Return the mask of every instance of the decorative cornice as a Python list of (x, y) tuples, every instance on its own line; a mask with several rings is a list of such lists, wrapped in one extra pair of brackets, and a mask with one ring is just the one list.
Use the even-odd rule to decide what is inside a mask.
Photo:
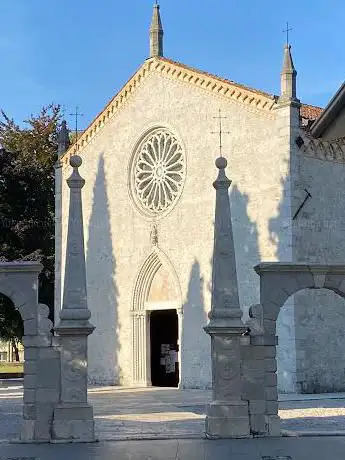
[(341, 163), (345, 163), (345, 143), (340, 141), (329, 142), (324, 140), (310, 137), (303, 137), (304, 144), (299, 147), (303, 153), (307, 156), (315, 158), (320, 160)]
[(264, 112), (271, 112), (277, 104), (277, 97), (272, 95), (243, 86), (229, 80), (221, 79), (221, 78), (161, 57), (155, 57), (147, 60), (117, 94), (96, 117), (85, 130), (82, 135), (78, 138), (78, 142), (74, 144), (62, 155), (61, 160), (63, 167), (68, 166), (70, 156), (76, 153), (81, 154), (83, 149), (87, 146), (114, 115), (124, 106), (136, 89), (146, 78), (149, 74), (158, 73), (171, 79), (190, 84), (203, 89), (215, 95), (238, 102), (247, 107)]
[(234, 100), (243, 104), (249, 106), (266, 111), (271, 111), (277, 102), (277, 97), (236, 83), (202, 71), (195, 69), (165, 58), (161, 58), (155, 62), (154, 70), (162, 74), (207, 90), (212, 93), (218, 95)]
[(35, 273), (39, 273), (41, 272), (43, 268), (42, 264), (39, 263), (34, 261), (16, 261), (12, 262), (1, 262), (0, 265), (0, 273), (26, 272)]

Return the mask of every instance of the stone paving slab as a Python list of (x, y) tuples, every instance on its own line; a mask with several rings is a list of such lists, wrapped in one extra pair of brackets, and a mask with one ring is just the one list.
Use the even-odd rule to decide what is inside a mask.
[[(140, 389), (113, 387), (90, 388), (89, 399), (94, 406), (96, 433), (99, 439), (103, 441), (149, 439), (199, 439), (203, 436), (205, 412), (205, 402), (211, 398), (211, 392), (203, 390), (183, 390), (160, 388)], [(335, 434), (341, 435), (345, 433), (345, 394), (333, 394), (329, 395), (283, 395), (279, 411), (282, 421), (282, 428), (288, 435)], [(10, 382), (7, 387), (0, 387), (0, 441), (18, 438), (21, 422), (22, 398), (22, 388), (19, 382)]]

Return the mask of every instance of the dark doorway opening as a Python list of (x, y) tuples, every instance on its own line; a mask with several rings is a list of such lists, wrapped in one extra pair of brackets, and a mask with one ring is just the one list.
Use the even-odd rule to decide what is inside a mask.
[(153, 386), (168, 387), (177, 387), (179, 382), (178, 344), (178, 316), (176, 310), (159, 310), (157, 311), (152, 311), (150, 317), (150, 333), (151, 355), (151, 382)]

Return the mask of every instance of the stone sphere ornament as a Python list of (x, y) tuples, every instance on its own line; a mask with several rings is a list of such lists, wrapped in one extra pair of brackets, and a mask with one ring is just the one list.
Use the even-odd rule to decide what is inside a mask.
[(218, 157), (215, 162), (216, 167), (219, 169), (225, 169), (227, 166), (227, 160), (223, 157)]
[(134, 202), (141, 212), (149, 217), (156, 217), (164, 215), (171, 210), (178, 200), (182, 192), (185, 180), (186, 172), (186, 161), (185, 154), (180, 142), (171, 132), (164, 128), (158, 128), (147, 134), (139, 144), (132, 158), (129, 181), (131, 194)]
[(81, 166), (82, 162), (82, 160), (80, 156), (78, 155), (74, 155), (70, 157), (70, 165), (77, 168)]

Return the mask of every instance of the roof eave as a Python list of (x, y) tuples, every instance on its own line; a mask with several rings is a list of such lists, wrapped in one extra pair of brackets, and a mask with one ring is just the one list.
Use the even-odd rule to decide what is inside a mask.
[(322, 135), (334, 120), (337, 116), (341, 109), (345, 103), (345, 82), (343, 82), (337, 92), (332, 98), (324, 110), (314, 122), (312, 126), (310, 131), (312, 135), (316, 138), (322, 137)]

